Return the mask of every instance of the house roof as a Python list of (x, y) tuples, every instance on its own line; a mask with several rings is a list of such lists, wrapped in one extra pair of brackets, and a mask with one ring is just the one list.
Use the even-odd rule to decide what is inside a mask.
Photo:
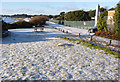
[(115, 10), (110, 10), (107, 12), (115, 12)]
[(108, 11), (108, 16), (114, 16), (115, 10), (111, 10), (113, 11)]

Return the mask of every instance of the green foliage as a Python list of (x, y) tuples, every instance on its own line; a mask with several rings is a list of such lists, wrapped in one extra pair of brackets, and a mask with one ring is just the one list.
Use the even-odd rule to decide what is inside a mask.
[(103, 16), (108, 16), (108, 11), (104, 11), (103, 13), (102, 11)]
[(81, 42), (81, 44), (91, 48), (93, 48), (105, 51), (105, 54), (108, 53), (114, 54), (116, 58), (120, 58), (120, 53), (118, 52), (113, 51), (107, 48), (101, 47), (97, 45), (93, 45), (95, 44), (82, 40), (70, 38), (69, 40), (67, 37), (58, 36), (58, 37), (55, 38), (60, 38), (71, 41), (77, 41)]
[(72, 38), (70, 38), (69, 41), (76, 41)]
[(56, 20), (61, 20), (61, 18), (59, 17), (57, 17)]
[(111, 7), (113, 8), (108, 9), (111, 10), (115, 10), (115, 8)]
[(61, 20), (65, 20), (65, 12), (61, 12), (60, 14), (60, 18)]
[(47, 17), (51, 19), (52, 17), (53, 19), (53, 15), (48, 15)]
[(92, 10), (88, 11), (90, 17), (95, 17), (95, 14), (96, 10)]
[(3, 21), (0, 21), (2, 24), (2, 32), (7, 31), (8, 30), (7, 25), (8, 24)]
[(106, 9), (102, 7), (101, 9), (100, 7), (100, 12), (102, 12), (100, 15), (97, 26), (98, 30), (99, 31), (103, 31), (107, 32), (107, 25), (105, 17), (106, 15), (107, 17), (108, 13), (107, 9)]
[(17, 14), (10, 16), (16, 18), (21, 18), (32, 17), (32, 15), (22, 14)]
[(102, 12), (101, 14), (98, 21), (97, 27), (98, 31), (103, 31), (107, 32), (107, 25), (106, 21), (104, 17), (104, 14)]
[(24, 21), (18, 21), (11, 24), (8, 24), (7, 28), (8, 26), (8, 29), (21, 28), (31, 28), (32, 26), (32, 24), (28, 22)]
[(88, 12), (86, 12), (82, 10), (77, 10), (79, 11), (74, 11), (66, 13), (66, 20), (69, 21), (89, 21), (91, 19)]
[(56, 15), (52, 17), (55, 19), (58, 17), (60, 17), (60, 15)]
[(102, 7), (101, 9), (100, 7), (100, 12), (103, 12), (107, 10), (107, 9)]
[(114, 19), (115, 24), (114, 22), (114, 24), (116, 32), (116, 34), (119, 34), (120, 32), (120, 4), (117, 4), (117, 6), (115, 10)]

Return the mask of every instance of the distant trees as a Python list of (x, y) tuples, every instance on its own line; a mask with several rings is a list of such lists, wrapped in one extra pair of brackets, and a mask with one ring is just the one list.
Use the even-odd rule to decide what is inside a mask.
[(16, 15), (12, 15), (9, 17), (20, 18), (24, 18), (28, 17), (28, 18), (32, 17), (32, 15), (22, 14), (14, 14)]
[(53, 19), (53, 15), (48, 15), (47, 17), (51, 19), (52, 17)]
[[(61, 12), (60, 14), (60, 18), (56, 18), (59, 20), (73, 21), (90, 21), (91, 19), (91, 17), (95, 17), (96, 10), (85, 11), (81, 10), (76, 10), (78, 11), (72, 11), (65, 13), (66, 12)], [(102, 12), (106, 17), (108, 15), (107, 10), (107, 9), (102, 7), (101, 9), (100, 7), (100, 12)]]
[(115, 10), (114, 19), (114, 20), (115, 24), (114, 22), (115, 30), (116, 34), (120, 33), (120, 4), (117, 4), (117, 6)]
[(7, 25), (8, 29), (23, 28), (32, 28), (32, 24), (28, 22), (24, 21), (20, 20), (22, 21), (13, 22), (15, 23), (9, 24)]
[(96, 10), (89, 10), (91, 11), (86, 11), (88, 12), (90, 17), (95, 17), (95, 14)]
[(91, 20), (91, 16), (90, 18), (89, 13), (82, 10), (77, 10), (79, 11), (74, 11), (66, 13), (66, 17), (65, 15), (67, 21), (87, 21)]
[(60, 18), (61, 20), (65, 20), (65, 12), (61, 12), (60, 14)]
[(103, 12), (107, 10), (106, 8), (101, 7), (100, 10), (100, 12)]
[(47, 20), (48, 22), (48, 17), (44, 15), (40, 15), (42, 16), (36, 16), (31, 19), (30, 23), (31, 23), (36, 26), (41, 26), (45, 24), (46, 22)]
[(115, 8), (111, 7), (113, 8), (108, 9), (111, 10), (115, 10)]

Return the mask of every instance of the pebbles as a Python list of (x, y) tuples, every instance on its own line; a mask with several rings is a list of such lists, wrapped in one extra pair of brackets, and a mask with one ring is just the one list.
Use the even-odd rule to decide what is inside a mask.
[[(30, 42), (24, 43), (26, 42), (18, 43), (6, 44), (2, 44), (3, 47), (2, 52), (3, 52), (1, 57), (5, 59), (4, 60), (0, 60), (1, 65), (2, 69), (1, 68), (0, 76), (4, 77), (2, 79), (2, 80), (7, 79), (14, 80), (18, 80), (18, 79), (22, 80), (26, 79), (30, 80), (43, 79), (57, 80), (61, 79), (64, 80), (68, 79), (73, 80), (73, 79), (78, 80), (116, 80), (114, 79), (118, 78), (118, 71), (114, 69), (118, 69), (118, 59), (115, 58), (100, 52), (101, 52), (101, 50), (91, 49), (84, 46), (61, 39), (56, 39), (51, 36), (52, 34), (63, 34), (60, 32), (54, 30), (56, 29), (50, 29), (48, 28), (44, 30), (46, 31), (48, 35), (42, 35), (42, 38), (49, 38), (50, 40), (42, 41)], [(65, 46), (61, 47), (60, 47), (55, 44), (59, 44), (60, 43), (72, 44), (72, 46), (66, 47)], [(33, 39), (31, 35), (30, 35), (28, 39), (29, 40)], [(40, 36), (35, 39), (41, 38), (41, 36)], [(18, 37), (17, 36), (13, 38), (20, 38)], [(28, 29), (28, 31), (30, 30), (32, 29)], [(13, 36), (11, 35), (12, 36), (7, 36), (9, 37)], [(55, 37), (58, 35), (54, 36)]]

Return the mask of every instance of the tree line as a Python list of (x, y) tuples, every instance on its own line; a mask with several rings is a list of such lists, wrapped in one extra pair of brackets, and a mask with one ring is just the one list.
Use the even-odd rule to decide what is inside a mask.
[[(56, 17), (53, 17), (54, 19), (59, 20), (74, 21), (91, 21), (92, 20), (91, 17), (95, 17), (96, 10), (92, 10), (86, 11), (82, 10), (78, 10), (76, 11), (72, 11), (65, 13), (66, 12), (61, 12), (58, 17), (54, 18)], [(101, 9), (100, 7), (100, 12), (104, 14), (104, 16), (107, 16), (108, 15), (108, 11), (106, 8), (102, 7)], [(111, 8), (109, 10), (113, 10), (116, 8)]]

